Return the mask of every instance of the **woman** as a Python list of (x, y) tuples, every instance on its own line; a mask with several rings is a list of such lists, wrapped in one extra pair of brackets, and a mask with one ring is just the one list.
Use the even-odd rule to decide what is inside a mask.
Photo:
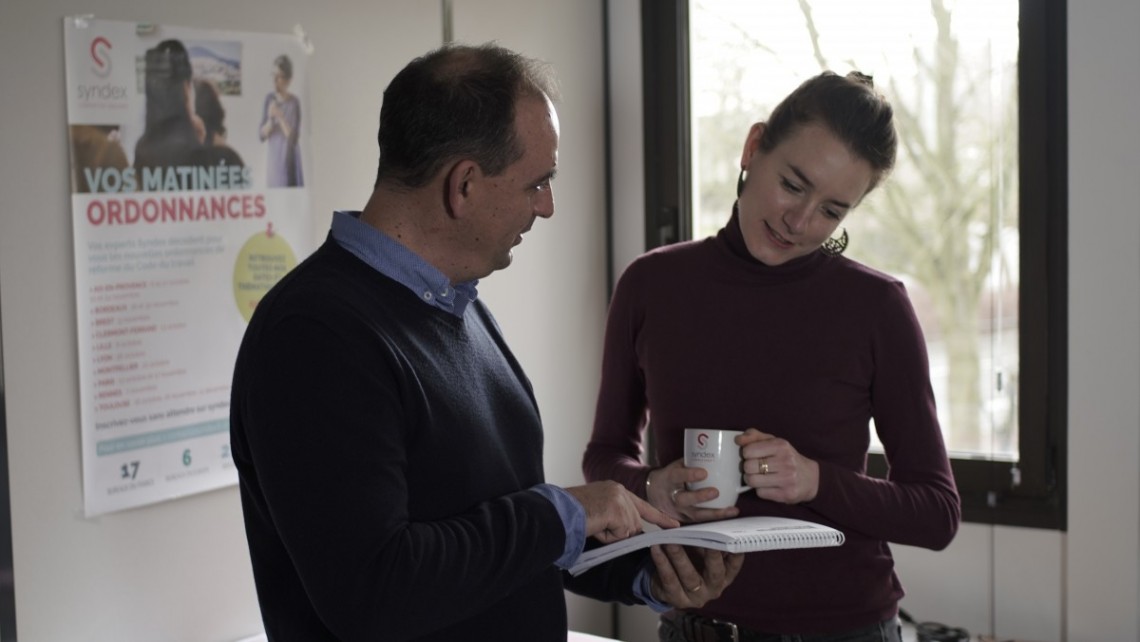
[(145, 85), (146, 107), (144, 132), (135, 144), (134, 165), (138, 169), (194, 166), (202, 164), (198, 154), (206, 131), (203, 124), (194, 111), (192, 84), (192, 69), (189, 53), (181, 41), (168, 39), (147, 50), (145, 56)]
[(289, 56), (281, 55), (274, 60), (274, 91), (267, 95), (263, 107), (263, 117), (259, 132), (260, 139), (268, 142), (267, 164), (268, 168), (267, 185), (271, 187), (292, 187), (303, 186), (303, 176), (298, 141), (301, 118), (301, 108), (299, 99), (288, 91), (293, 75), (293, 67)]
[(226, 137), (227, 132), (224, 122), (226, 112), (221, 102), (220, 93), (215, 83), (207, 79), (194, 79), (195, 111), (203, 124), (204, 129), (203, 144), (203, 156), (209, 156), (213, 160), (212, 164), (243, 167), (244, 163), (240, 155), (228, 145)]
[[(618, 281), (607, 322), (603, 371), (593, 434), (583, 461), (588, 480), (616, 479), (666, 512), (690, 522), (749, 515), (787, 516), (834, 526), (847, 534), (843, 547), (769, 552), (749, 556), (735, 582), (704, 608), (664, 613), (658, 634), (663, 641), (718, 639), (766, 639), (763, 635), (803, 635), (812, 641), (899, 641), (898, 604), (903, 595), (887, 542), (942, 549), (952, 540), (960, 520), (960, 504), (937, 420), (923, 335), (903, 286), (898, 280), (841, 256), (848, 237), (839, 225), (892, 168), (897, 148), (891, 108), (861, 73), (842, 77), (826, 72), (805, 82), (774, 109), (768, 121), (753, 125), (744, 141), (737, 201), (727, 225), (713, 238), (660, 248), (635, 260)], [(689, 492), (684, 484), (704, 478), (703, 470), (682, 465), (683, 430), (688, 427), (748, 430), (736, 440), (742, 448), (744, 481), (756, 491), (742, 494), (734, 507), (713, 510), (694, 507), (716, 496), (715, 488)], [(872, 418), (891, 467), (887, 481), (865, 475)], [(653, 434), (652, 468), (640, 460), (646, 425)]]

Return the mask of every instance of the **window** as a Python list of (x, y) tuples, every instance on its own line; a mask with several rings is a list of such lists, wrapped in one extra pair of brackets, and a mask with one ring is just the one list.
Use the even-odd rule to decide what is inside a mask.
[[(734, 197), (739, 155), (747, 129), (804, 79), (826, 68), (842, 74), (854, 69), (870, 74), (895, 107), (901, 145), (895, 172), (844, 224), (852, 240), (847, 255), (903, 279), (926, 331), (936, 398), (967, 521), (1064, 529), (1066, 191), (1064, 4), (1061, 0), (882, 0), (870, 7), (841, 0), (672, 0), (642, 0), (646, 161), (646, 248), (715, 233), (727, 219)], [(881, 455), (872, 455), (871, 472), (882, 475), (887, 467)]]

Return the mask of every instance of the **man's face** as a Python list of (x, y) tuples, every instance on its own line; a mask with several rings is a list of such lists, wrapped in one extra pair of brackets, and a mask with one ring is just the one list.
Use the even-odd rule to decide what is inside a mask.
[(559, 139), (559, 122), (553, 106), (547, 98), (521, 98), (516, 107), (515, 128), (524, 151), (522, 157), (497, 176), (486, 176), (487, 188), (470, 231), (472, 244), (486, 274), (509, 266), (512, 260), (512, 248), (522, 242), (522, 235), (529, 230), (537, 217), (550, 218), (554, 212), (554, 202), (551, 184), (557, 165), (557, 150)]

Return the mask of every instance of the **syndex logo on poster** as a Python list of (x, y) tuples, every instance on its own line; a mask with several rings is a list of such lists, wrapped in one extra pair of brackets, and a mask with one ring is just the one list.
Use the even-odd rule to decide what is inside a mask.
[(106, 37), (98, 36), (91, 41), (89, 49), (90, 55), (93, 62), (92, 71), (98, 77), (105, 78), (110, 74), (112, 67), (112, 63), (110, 55), (110, 51), (112, 47), (111, 43)]
[[(111, 101), (124, 101), (127, 97), (127, 87), (122, 85), (116, 85), (110, 82), (96, 82), (92, 83), (82, 83), (77, 86), (77, 97), (84, 103)], [(88, 48), (90, 59), (90, 71), (97, 78), (106, 79), (110, 76), (113, 69), (113, 60), (111, 53), (113, 46), (110, 40), (104, 36), (96, 36), (91, 41)]]

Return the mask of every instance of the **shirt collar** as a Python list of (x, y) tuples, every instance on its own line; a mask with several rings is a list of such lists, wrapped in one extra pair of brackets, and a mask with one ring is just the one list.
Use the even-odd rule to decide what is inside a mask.
[(359, 219), (361, 211), (334, 211), (330, 234), (339, 245), (385, 276), (394, 280), (408, 288), (425, 303), (462, 317), (467, 305), (477, 298), (477, 280), (460, 283), (453, 286), (445, 275), (421, 257), (394, 239)]

